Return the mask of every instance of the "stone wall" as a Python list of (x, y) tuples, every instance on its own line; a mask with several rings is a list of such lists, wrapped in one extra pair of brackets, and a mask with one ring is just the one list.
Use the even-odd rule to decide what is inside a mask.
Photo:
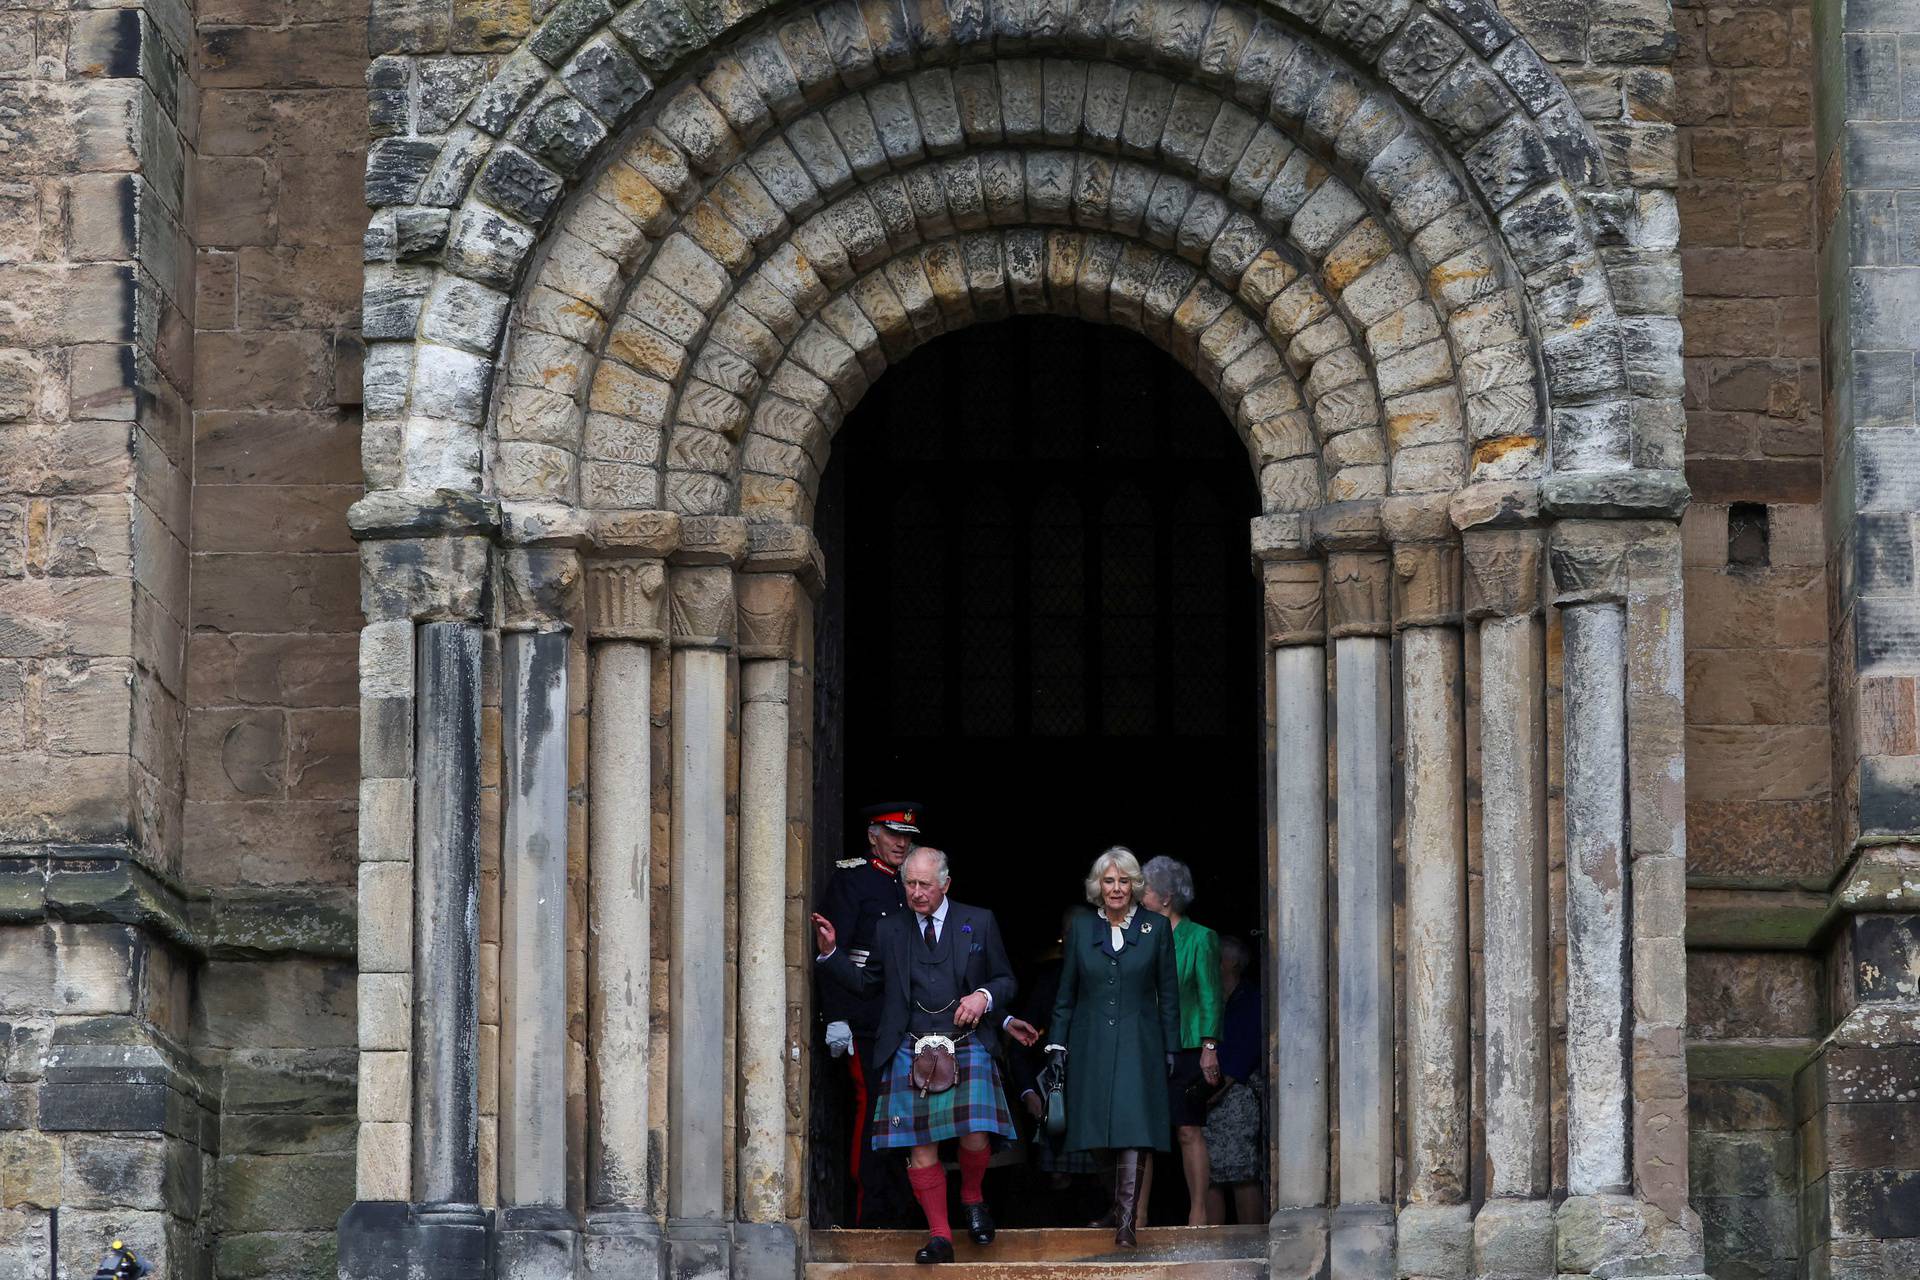
[(182, 786), (180, 762), (186, 599), (188, 421), (184, 401), (191, 374), (191, 255), (184, 228), (186, 146), (176, 119), (192, 99), (183, 61), (192, 35), (183, 8), (167, 5), (104, 11), (60, 4), (14, 14), (0, 43), (0, 94), (4, 94), (8, 177), (0, 194), (0, 287), (8, 303), (0, 329), (0, 610), (7, 619), (0, 650), (0, 840), (123, 843), (162, 875), (178, 872)]
[(278, 6), (216, 0), (197, 7), (160, 0), (123, 8), (34, 4), (0, 14), (0, 94), (8, 168), (0, 196), (0, 694), (0, 1274), (46, 1275), (56, 1238), (61, 1274), (88, 1274), (111, 1238), (122, 1235), (166, 1275), (331, 1275), (332, 1223), (351, 1195), (354, 1117), (351, 889), (355, 857), (357, 564), (342, 516), (357, 489), (358, 311), (365, 21), (358, 5), (303, 5), (296, 24)]
[(1814, 54), (1810, 5), (1774, 0), (1761, 5), (1678, 5), (1673, 118), (1678, 126), (1688, 420), (1687, 477), (1695, 499), (1684, 519), (1687, 608), (1688, 871), (1696, 913), (1690, 918), (1689, 1009), (1692, 1193), (1705, 1230), (1709, 1271), (1721, 1280), (1794, 1276), (1806, 1245), (1797, 1210), (1800, 1176), (1792, 1077), (1829, 1024), (1819, 961), (1804, 951), (1746, 948), (1808, 946), (1833, 869), (1821, 392), (1812, 187)]
[(1675, 120), (1678, 126), (1688, 420), (1687, 477), (1695, 501), (1687, 514), (1689, 875), (1695, 881), (1824, 884), (1832, 871), (1828, 728), (1820, 397), (1811, 192), (1813, 170), (1811, 13), (1805, 3), (1780, 0), (1760, 6), (1676, 8)]
[(190, 1274), (205, 1254), (196, 1233), (206, 1155), (214, 1140), (205, 1084), (187, 1052), (192, 954), (178, 945), (191, 906), (179, 889), (187, 571), (191, 273), (186, 178), (194, 90), (186, 69), (193, 35), (185, 6), (166, 2), (108, 9), (44, 2), (0, 15), (0, 129), (7, 165), (0, 191), (0, 627), (0, 1059), (0, 1273), (89, 1274), (106, 1240), (121, 1234), (155, 1260)]
[(352, 1197), (356, 1124), (355, 983), (352, 959), (314, 947), (314, 922), (351, 919), (356, 889), (358, 565), (344, 511), (361, 492), (358, 446), (360, 241), (366, 218), (360, 176), (365, 162), (365, 5), (352, 0), (305, 2), (293, 10), (252, 0), (206, 0), (196, 7), (195, 77), (201, 90), (193, 204), (197, 257), (193, 396), (191, 645), (187, 658), (186, 876), (279, 907), (290, 927), (280, 943), (294, 955), (208, 963), (200, 974), (193, 1047), (221, 1089), (221, 1150), (208, 1191), (216, 1277), (332, 1276), (334, 1222)]

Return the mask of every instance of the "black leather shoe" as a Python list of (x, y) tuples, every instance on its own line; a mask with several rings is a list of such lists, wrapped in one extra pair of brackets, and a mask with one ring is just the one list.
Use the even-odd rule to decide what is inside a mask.
[(976, 1245), (983, 1246), (990, 1245), (995, 1237), (995, 1225), (986, 1204), (982, 1202), (977, 1204), (963, 1204), (969, 1238)]
[(954, 1261), (954, 1247), (949, 1239), (937, 1237), (930, 1237), (927, 1243), (915, 1254), (915, 1262), (921, 1264), (930, 1264), (947, 1263)]

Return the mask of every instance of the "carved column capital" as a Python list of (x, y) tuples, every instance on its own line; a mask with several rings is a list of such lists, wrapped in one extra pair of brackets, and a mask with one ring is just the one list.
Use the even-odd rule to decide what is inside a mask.
[(1633, 543), (1633, 530), (1615, 521), (1562, 520), (1552, 528), (1549, 560), (1554, 582), (1554, 602), (1559, 605), (1626, 601), (1627, 559)]
[(587, 612), (589, 636), (594, 639), (628, 639), (654, 644), (665, 643), (668, 637), (667, 606), (667, 566), (658, 558), (623, 557), (593, 560), (587, 564)]
[(802, 609), (811, 607), (811, 602), (794, 572), (743, 573), (738, 580), (738, 653), (743, 660), (762, 659), (790, 660), (795, 656), (799, 630), (799, 614)]
[(737, 628), (734, 570), (728, 565), (695, 564), (674, 564), (669, 571), (668, 604), (671, 642), (675, 648), (731, 648), (735, 641)]
[(494, 547), (490, 536), (467, 534), (430, 534), (417, 537), (365, 538), (361, 541), (361, 609), (368, 622), (408, 620), (419, 622), (482, 620)]
[(1327, 632), (1323, 564), (1317, 560), (1274, 560), (1262, 564), (1262, 573), (1267, 642), (1271, 648), (1324, 644)]
[(1327, 558), (1327, 590), (1330, 602), (1330, 634), (1333, 638), (1387, 635), (1390, 629), (1390, 559), (1385, 551), (1336, 551)]
[(1474, 619), (1531, 615), (1540, 608), (1540, 576), (1543, 536), (1539, 529), (1488, 529), (1471, 529), (1462, 536), (1465, 562), (1465, 607), (1467, 616)]
[(1396, 630), (1411, 626), (1430, 627), (1459, 625), (1461, 618), (1461, 550), (1458, 542), (1448, 541), (1397, 543), (1392, 550), (1394, 577), (1394, 625)]
[(580, 601), (582, 572), (578, 552), (566, 547), (505, 548), (501, 555), (501, 630), (513, 632), (555, 632), (569, 629)]

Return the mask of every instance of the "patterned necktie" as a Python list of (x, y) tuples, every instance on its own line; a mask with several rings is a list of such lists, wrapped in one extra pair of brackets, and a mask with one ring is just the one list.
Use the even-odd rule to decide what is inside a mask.
[(924, 939), (926, 947), (930, 950), (934, 949), (937, 941), (933, 916), (929, 915), (925, 920)]

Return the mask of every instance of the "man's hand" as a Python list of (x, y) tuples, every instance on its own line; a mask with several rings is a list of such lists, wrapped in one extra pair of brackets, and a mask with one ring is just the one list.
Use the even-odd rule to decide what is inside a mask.
[(976, 1026), (988, 1010), (988, 998), (977, 990), (960, 1000), (954, 1014), (953, 1020), (955, 1027), (968, 1028)]
[(1033, 1025), (1017, 1017), (1011, 1017), (1006, 1024), (1006, 1030), (1019, 1044), (1030, 1047), (1040, 1040), (1040, 1032)]
[(817, 956), (823, 957), (832, 953), (837, 948), (837, 935), (833, 924), (825, 917), (817, 913), (811, 913), (811, 919), (816, 935)]
[(1031, 1117), (1037, 1121), (1042, 1118), (1044, 1111), (1044, 1101), (1038, 1093), (1033, 1090), (1027, 1090), (1022, 1096), (1022, 1101)]

